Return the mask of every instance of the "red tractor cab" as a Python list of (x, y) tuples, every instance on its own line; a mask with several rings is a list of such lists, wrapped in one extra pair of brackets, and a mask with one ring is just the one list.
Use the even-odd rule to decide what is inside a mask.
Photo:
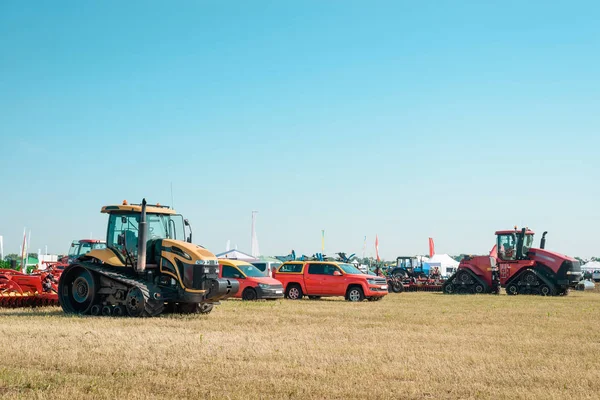
[(525, 294), (542, 295), (566, 295), (571, 287), (575, 287), (581, 278), (581, 269), (578, 261), (570, 257), (545, 250), (546, 232), (543, 233), (539, 248), (533, 248), (534, 232), (526, 228), (518, 230), (515, 226), (515, 230), (505, 230), (496, 232), (497, 241), (489, 256), (467, 256), (463, 258), (457, 270), (443, 286), (443, 292), (447, 294), (490, 293), (499, 293), (500, 287), (504, 287), (509, 295)]
[(106, 243), (104, 240), (88, 239), (81, 239), (72, 241), (68, 254), (66, 262), (69, 265), (75, 261), (79, 257), (88, 253), (93, 250), (106, 248)]

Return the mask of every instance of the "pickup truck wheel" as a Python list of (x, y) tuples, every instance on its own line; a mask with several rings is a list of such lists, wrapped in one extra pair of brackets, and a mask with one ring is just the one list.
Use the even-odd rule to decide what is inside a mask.
[(302, 290), (298, 285), (294, 285), (287, 288), (287, 298), (293, 300), (297, 300), (301, 299), (303, 295)]
[(359, 302), (363, 300), (364, 300), (364, 294), (361, 287), (352, 287), (348, 290), (346, 298), (348, 301), (355, 302)]
[(243, 291), (242, 296), (242, 298), (243, 300), (252, 301), (257, 299), (257, 295), (256, 291), (252, 288), (247, 288)]

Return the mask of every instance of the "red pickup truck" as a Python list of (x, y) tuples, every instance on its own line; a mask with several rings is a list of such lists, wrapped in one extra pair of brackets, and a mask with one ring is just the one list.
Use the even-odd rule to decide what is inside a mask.
[(283, 284), (285, 297), (292, 300), (300, 299), (305, 295), (312, 299), (329, 296), (343, 296), (349, 301), (357, 302), (366, 299), (373, 301), (381, 300), (388, 292), (386, 279), (377, 276), (364, 274), (351, 264), (326, 261), (291, 261), (283, 263), (272, 276)]

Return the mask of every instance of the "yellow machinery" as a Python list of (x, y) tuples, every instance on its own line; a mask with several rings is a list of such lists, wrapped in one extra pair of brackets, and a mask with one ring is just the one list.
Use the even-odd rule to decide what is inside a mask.
[(100, 211), (109, 215), (106, 244), (107, 248), (94, 250), (81, 257), (65, 269), (60, 278), (58, 290), (60, 303), (65, 313), (143, 317), (155, 316), (165, 312), (194, 313), (209, 313), (219, 300), (235, 295), (240, 283), (232, 279), (219, 279), (218, 261), (214, 254), (200, 246), (192, 244), (192, 232), (189, 222), (167, 206), (147, 205), (145, 198), (141, 204), (128, 204), (125, 200), (122, 205), (106, 206)]

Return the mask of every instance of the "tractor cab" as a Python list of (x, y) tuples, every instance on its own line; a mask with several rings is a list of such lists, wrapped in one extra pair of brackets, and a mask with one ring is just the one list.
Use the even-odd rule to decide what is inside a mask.
[(533, 245), (534, 237), (534, 232), (525, 227), (519, 231), (515, 225), (515, 230), (499, 231), (496, 232), (497, 240), (497, 250), (498, 258), (503, 261), (514, 261), (523, 260), (528, 258), (527, 254)]
[(397, 258), (397, 268), (401, 268), (405, 269), (408, 273), (418, 272), (422, 272), (422, 265), (417, 257), (409, 257), (401, 256)]
[(68, 259), (67, 263), (70, 264), (74, 262), (77, 258), (88, 253), (93, 250), (98, 249), (102, 249), (106, 248), (106, 243), (101, 240), (87, 239), (78, 240), (72, 241), (68, 254)]
[[(136, 258), (138, 254), (138, 245), (139, 229), (141, 218), (141, 205), (137, 204), (128, 205), (126, 201), (120, 206), (107, 206), (102, 208), (102, 212), (109, 214), (107, 238), (106, 245), (121, 254)], [(184, 219), (182, 215), (178, 214), (167, 206), (157, 205), (148, 205), (146, 208), (147, 235), (146, 240), (149, 241), (156, 239), (172, 239), (191, 243), (192, 237), (191, 228), (188, 222)], [(187, 226), (189, 229), (189, 236), (186, 230)]]

